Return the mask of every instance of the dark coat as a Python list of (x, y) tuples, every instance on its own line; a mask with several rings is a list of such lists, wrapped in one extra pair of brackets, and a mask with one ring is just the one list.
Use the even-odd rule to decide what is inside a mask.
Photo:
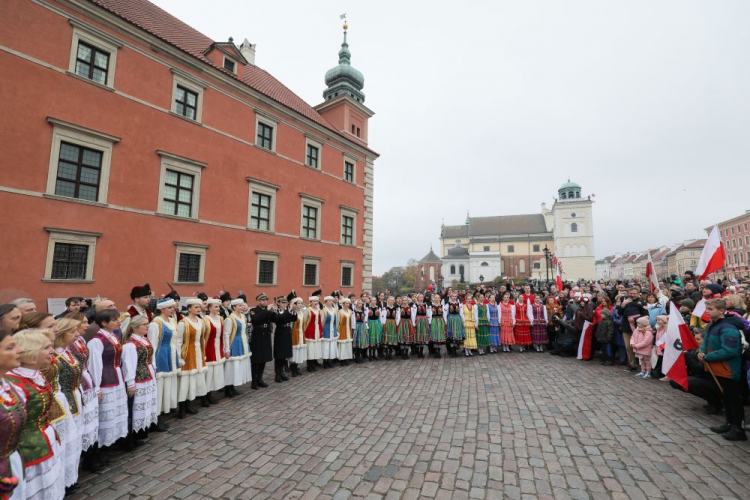
[(250, 341), (250, 347), (252, 354), (252, 364), (258, 364), (273, 361), (272, 338), (271, 340), (272, 325), (276, 320), (277, 314), (265, 308), (257, 306), (249, 310), (249, 317), (252, 325), (252, 329)]
[(635, 316), (639, 317), (649, 315), (640, 298), (633, 300), (624, 306), (616, 306), (617, 312), (622, 318), (621, 331), (626, 334), (632, 334), (633, 330), (632, 326), (629, 320), (630, 316)]
[(297, 315), (286, 309), (277, 313), (275, 321), (276, 327), (274, 337), (273, 354), (274, 360), (285, 360), (293, 356), (292, 343), (292, 324), (297, 320)]
[(614, 324), (611, 318), (607, 316), (603, 316), (601, 321), (597, 324), (596, 333), (596, 337), (597, 341), (601, 344), (608, 344), (612, 342), (614, 338)]

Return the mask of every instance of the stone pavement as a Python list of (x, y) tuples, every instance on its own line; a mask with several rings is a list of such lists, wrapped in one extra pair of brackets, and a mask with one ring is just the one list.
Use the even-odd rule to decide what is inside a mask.
[(638, 380), (622, 369), (535, 353), (515, 353), (468, 358), (380, 361), (319, 371), (256, 391), (242, 387), (243, 396), (228, 400), (181, 421), (170, 417), (171, 432), (152, 435), (148, 444), (127, 455), (117, 453), (106, 471), (80, 476), (81, 488), (73, 499), (166, 498), (278, 499), (415, 498), (459, 499), (463, 498), (564, 499), (750, 498), (750, 443), (729, 443), (707, 429), (720, 419), (702, 414), (701, 401), (654, 380)]

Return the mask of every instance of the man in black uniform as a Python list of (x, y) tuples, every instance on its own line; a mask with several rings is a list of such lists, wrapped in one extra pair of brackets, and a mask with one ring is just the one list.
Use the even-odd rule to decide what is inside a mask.
[(293, 354), (292, 349), (292, 325), (297, 319), (297, 313), (295, 309), (294, 313), (289, 307), (289, 302), (297, 296), (294, 291), (286, 297), (282, 296), (277, 298), (278, 305), (275, 320), (276, 326), (274, 335), (273, 350), (273, 354), (275, 366), (275, 381), (278, 383), (290, 380), (284, 373), (284, 368), (288, 359), (292, 358)]
[(268, 305), (268, 297), (264, 292), (256, 296), (257, 306), (249, 310), (249, 318), (252, 325), (252, 329), (250, 341), (250, 347), (252, 354), (252, 389), (265, 388), (269, 386), (263, 381), (263, 374), (266, 363), (273, 360), (272, 340), (271, 339), (272, 325), (276, 320), (276, 315), (273, 311), (273, 305)]

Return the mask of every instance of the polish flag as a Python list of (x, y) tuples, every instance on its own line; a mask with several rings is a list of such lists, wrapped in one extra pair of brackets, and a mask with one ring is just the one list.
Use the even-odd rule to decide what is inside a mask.
[(664, 351), (662, 365), (662, 371), (669, 379), (674, 381), (683, 387), (687, 392), (688, 386), (688, 376), (685, 358), (683, 351), (697, 349), (700, 347), (684, 321), (676, 305), (672, 302), (670, 305), (670, 316), (665, 335), (655, 344), (658, 346), (664, 346)]
[(650, 289), (651, 293), (655, 294), (660, 293), (660, 289), (653, 262), (652, 263), (651, 255), (649, 251), (647, 251), (648, 259), (646, 267), (646, 276), (649, 282)]
[(593, 337), (593, 333), (594, 325), (586, 320), (582, 329), (581, 335), (578, 348), (577, 359), (582, 360), (587, 360), (591, 359), (591, 349)]
[(693, 310), (692, 315), (698, 317), (705, 322), (711, 321), (706, 312), (706, 308), (705, 299), (701, 299)]
[(555, 271), (555, 282), (558, 289), (558, 291), (562, 292), (563, 288), (563, 283), (560, 274), (560, 270), (558, 265), (554, 265)]
[(694, 275), (699, 276), (698, 280), (703, 280), (710, 274), (724, 267), (726, 255), (723, 243), (721, 240), (719, 227), (715, 225), (709, 236), (703, 249)]

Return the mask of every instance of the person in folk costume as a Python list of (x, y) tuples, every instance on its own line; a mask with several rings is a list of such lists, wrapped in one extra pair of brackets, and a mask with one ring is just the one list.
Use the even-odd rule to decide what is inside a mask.
[(397, 301), (397, 305), (399, 309), (398, 340), (401, 353), (402, 359), (407, 360), (409, 359), (409, 346), (412, 346), (415, 340), (415, 330), (412, 317), (412, 308), (409, 302), (408, 296), (401, 296)]
[(385, 306), (381, 309), (381, 313), (385, 316), (385, 321), (383, 327), (383, 338), (382, 343), (384, 346), (385, 359), (393, 359), (393, 353), (396, 349), (398, 345), (398, 326), (400, 319), (400, 308), (396, 306), (395, 299), (392, 295), (387, 297)]
[(355, 300), (352, 308), (356, 325), (356, 329), (353, 336), (353, 343), (355, 359), (355, 363), (361, 363), (367, 358), (366, 354), (369, 347), (369, 335), (367, 325), (367, 309), (363, 305), (365, 300)]
[(306, 341), (304, 333), (304, 322), (305, 314), (302, 297), (293, 297), (290, 302), (295, 318), (292, 325), (291, 334), (291, 338), (292, 354), (290, 362), (290, 369), (292, 377), (302, 376), (302, 374), (299, 370), (299, 365), (307, 363), (307, 350)]
[(205, 302), (208, 308), (207, 313), (203, 319), (206, 326), (204, 343), (206, 366), (205, 378), (206, 390), (207, 390), (206, 399), (210, 404), (216, 404), (217, 402), (211, 395), (211, 391), (220, 391), (225, 388), (224, 367), (225, 360), (224, 355), (224, 347), (223, 320), (220, 314), (222, 304), (220, 299), (210, 298)]
[(122, 370), (125, 381), (128, 398), (128, 434), (125, 447), (130, 450), (138, 444), (137, 439), (145, 439), (149, 428), (157, 422), (158, 416), (158, 398), (156, 380), (156, 371), (153, 346), (148, 339), (149, 321), (142, 316), (132, 317), (127, 328), (123, 330)]
[(82, 447), (83, 455), (82, 466), (86, 471), (95, 472), (100, 470), (106, 465), (105, 459), (99, 452), (97, 444), (98, 434), (98, 400), (88, 368), (89, 353), (83, 335), (88, 327), (88, 319), (84, 313), (79, 312), (65, 317), (77, 322), (78, 336), (72, 345), (68, 347), (68, 351), (76, 358), (82, 369), (81, 387), (82, 391), (82, 416), (80, 421), (82, 437)]
[(179, 409), (178, 418), (183, 419), (188, 414), (197, 414), (198, 412), (192, 405), (192, 401), (200, 397), (202, 406), (207, 408), (210, 404), (205, 397), (207, 391), (205, 383), (205, 373), (206, 369), (202, 339), (207, 326), (199, 316), (202, 306), (202, 301), (197, 298), (189, 298), (187, 302), (187, 315), (178, 323), (177, 334), (182, 340), (180, 354), (182, 367), (178, 375), (178, 397)]
[(251, 387), (255, 389), (268, 387), (263, 378), (266, 363), (273, 361), (272, 334), (272, 327), (276, 320), (276, 315), (274, 311), (274, 305), (268, 302), (268, 297), (265, 293), (261, 293), (255, 297), (257, 305), (249, 310), (249, 317), (252, 327), (250, 342), (250, 349), (253, 353), (252, 362), (253, 373), (252, 376), (253, 382)]
[(537, 352), (544, 352), (543, 349), (548, 343), (547, 327), (548, 323), (547, 307), (542, 302), (542, 296), (538, 294), (534, 297), (534, 301), (531, 306), (530, 313), (530, 318), (533, 318), (531, 331), (533, 344)]
[(450, 295), (447, 304), (444, 305), (447, 311), (447, 336), (446, 345), (448, 353), (454, 357), (457, 355), (457, 350), (462, 343), (465, 336), (461, 314), (462, 308), (461, 304), (458, 300), (458, 294), (454, 290)]
[(432, 294), (431, 297), (430, 331), (430, 336), (431, 354), (436, 358), (441, 358), (441, 345), (445, 343), (446, 335), (446, 322), (447, 312), (442, 305), (440, 297), (438, 294)]
[(381, 342), (384, 319), (381, 324), (381, 309), (377, 306), (377, 297), (371, 297), (369, 305), (366, 309), (367, 313), (367, 323), (369, 336), (368, 345), (368, 359), (372, 360), (376, 360), (378, 359), (376, 351)]
[[(18, 449), (24, 427), (28, 419), (25, 405), (18, 392), (4, 376), (9, 372), (21, 366), (21, 357), (24, 353), (20, 347), (10, 328), (4, 326), (0, 328), (0, 381), (0, 451), (0, 498), (6, 499), (23, 483), (24, 471), (23, 460)], [(22, 493), (18, 496), (22, 499)]]
[[(53, 406), (53, 395), (51, 387), (40, 371), (50, 363), (53, 350), (52, 343), (46, 330), (28, 329), (14, 333), (13, 338), (22, 352), (20, 359), (20, 366), (11, 370), (5, 374), (5, 379), (13, 386), (14, 392), (5, 391), (9, 396), (9, 400), (3, 400), (3, 406), (17, 406), (14, 401), (16, 396), (25, 407), (26, 418), (20, 431), (18, 450), (23, 462), (24, 470), (17, 477), (19, 481), (13, 492), (12, 498), (27, 500), (61, 500), (65, 495), (63, 452), (58, 435), (50, 423), (49, 411)], [(22, 420), (17, 416), (13, 421)]]
[(106, 447), (111, 445), (119, 439), (127, 436), (128, 431), (127, 422), (128, 418), (126, 390), (121, 370), (121, 361), (122, 345), (116, 333), (120, 326), (119, 315), (117, 311), (110, 309), (97, 312), (95, 320), (100, 329), (87, 344), (90, 354), (88, 367), (99, 399), (99, 429), (98, 442), (101, 447)]
[(322, 343), (321, 338), (323, 329), (322, 316), (322, 312), (319, 303), (319, 299), (318, 295), (312, 295), (308, 301), (308, 305), (304, 311), (303, 332), (304, 330), (305, 343), (307, 347), (307, 367), (309, 373), (317, 370), (317, 360), (322, 358)]
[(560, 319), (563, 315), (563, 309), (556, 297), (549, 295), (545, 301), (545, 305), (547, 316), (547, 334), (548, 342), (554, 345), (554, 343), (561, 331)]
[(496, 301), (496, 295), (493, 293), (489, 293), (488, 302), (485, 306), (487, 322), (488, 322), (489, 342), (489, 352), (494, 353), (498, 352), (496, 348), (501, 346), (500, 323), (500, 315), (499, 306)]
[(484, 349), (490, 346), (488, 313), (487, 312), (485, 296), (482, 292), (477, 292), (476, 297), (478, 322), (477, 323), (477, 333), (476, 333), (478, 352), (481, 356), (485, 353)]
[(55, 392), (55, 396), (63, 406), (65, 418), (53, 424), (60, 438), (63, 449), (63, 458), (66, 492), (71, 493), (77, 489), (78, 470), (82, 449), (82, 428), (81, 424), (82, 406), (81, 380), (82, 376), (82, 368), (79, 362), (67, 349), (78, 336), (78, 323), (69, 319), (60, 319), (52, 329), (54, 350), (51, 363), (46, 367), (42, 371)]
[(180, 369), (180, 355), (182, 338), (177, 334), (177, 323), (174, 316), (176, 302), (171, 298), (164, 297), (157, 302), (157, 310), (160, 314), (150, 324), (147, 336), (155, 351), (156, 377), (158, 402), (157, 407), (159, 418), (157, 426), (167, 430), (168, 426), (161, 419), (161, 414), (167, 414), (173, 409), (178, 408), (178, 373)]
[(293, 354), (292, 339), (292, 328), (297, 319), (297, 313), (294, 306), (288, 302), (296, 296), (293, 290), (288, 296), (281, 296), (277, 298), (277, 306), (274, 311), (274, 319), (276, 326), (274, 331), (273, 348), (273, 353), (275, 373), (275, 382), (280, 383), (290, 380), (283, 371), (288, 359), (292, 358)]
[(430, 306), (424, 303), (424, 294), (418, 293), (415, 299), (415, 303), (412, 307), (411, 317), (413, 326), (415, 330), (413, 353), (419, 358), (424, 358), (424, 345), (428, 343), (430, 339), (430, 322), (432, 314), (432, 310)]
[(171, 290), (164, 298), (171, 299), (175, 302), (174, 306), (173, 315), (175, 319), (178, 324), (183, 319), (183, 315), (180, 309), (180, 302), (181, 298), (177, 292), (172, 286), (168, 284)]
[(247, 306), (243, 299), (238, 298), (231, 301), (232, 312), (224, 321), (223, 330), (225, 363), (224, 367), (225, 393), (228, 397), (240, 395), (235, 386), (240, 386), (252, 380), (251, 353), (249, 345), (246, 318), (244, 313)]
[(516, 344), (514, 332), (516, 311), (515, 304), (511, 302), (511, 293), (506, 291), (503, 295), (502, 301), (499, 307), (499, 318), (502, 352), (512, 352), (511, 346)]
[(148, 283), (144, 284), (146, 285), (133, 287), (130, 293), (131, 300), (133, 300), (133, 304), (127, 308), (127, 314), (122, 320), (120, 331), (123, 332), (127, 329), (128, 325), (132, 318), (139, 316), (146, 318), (148, 323), (153, 320), (154, 316), (153, 312), (148, 309), (151, 298), (152, 292)]
[(333, 367), (330, 360), (337, 359), (338, 353), (338, 324), (339, 320), (338, 311), (334, 304), (335, 300), (333, 296), (327, 296), (323, 299), (325, 305), (321, 312), (321, 321), (323, 325), (321, 340), (323, 367), (327, 369)]
[(472, 350), (477, 348), (476, 328), (478, 323), (478, 311), (479, 307), (474, 298), (473, 293), (469, 292), (466, 297), (461, 309), (461, 315), (463, 322), (465, 335), (464, 350), (465, 357), (473, 356)]
[(515, 321), (514, 336), (516, 344), (520, 346), (520, 352), (525, 352), (528, 346), (532, 345), (531, 332), (531, 323), (533, 319), (532, 313), (530, 309), (531, 307), (529, 303), (523, 300), (523, 296), (519, 296), (515, 305)]
[(356, 317), (351, 308), (351, 300), (348, 298), (342, 298), (340, 301), (341, 308), (338, 312), (338, 358), (343, 366), (348, 366), (348, 360), (353, 359), (353, 335), (356, 330)]
[(220, 302), (220, 306), (219, 313), (222, 319), (222, 321), (226, 319), (232, 312), (231, 302), (232, 300), (231, 296), (229, 292), (223, 292), (219, 297)]

